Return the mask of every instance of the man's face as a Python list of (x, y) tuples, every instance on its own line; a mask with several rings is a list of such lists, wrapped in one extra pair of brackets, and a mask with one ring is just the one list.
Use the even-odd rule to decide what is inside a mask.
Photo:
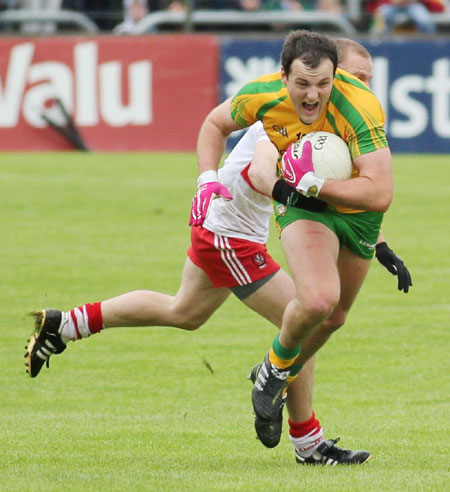
[(333, 67), (331, 60), (327, 58), (322, 60), (316, 68), (311, 68), (305, 65), (298, 58), (292, 62), (289, 76), (287, 76), (282, 68), (282, 81), (287, 87), (288, 92), (300, 119), (305, 124), (312, 124), (317, 120), (328, 102), (331, 94), (334, 76)]
[(338, 65), (339, 67), (357, 77), (368, 87), (370, 87), (370, 83), (373, 76), (373, 72), (372, 63), (371, 59), (363, 56), (355, 52), (349, 51), (346, 56), (344, 60), (340, 61)]

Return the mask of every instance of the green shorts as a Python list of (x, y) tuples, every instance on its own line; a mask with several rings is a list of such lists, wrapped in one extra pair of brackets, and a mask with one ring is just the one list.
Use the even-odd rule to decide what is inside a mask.
[(363, 212), (348, 214), (341, 213), (334, 210), (329, 207), (322, 212), (313, 212), (301, 209), (286, 206), (274, 201), (275, 217), (279, 234), (288, 225), (297, 220), (310, 220), (322, 223), (335, 233), (339, 240), (341, 248), (345, 246), (356, 255), (365, 259), (372, 259), (379, 234), (383, 217), (383, 213), (379, 212)]

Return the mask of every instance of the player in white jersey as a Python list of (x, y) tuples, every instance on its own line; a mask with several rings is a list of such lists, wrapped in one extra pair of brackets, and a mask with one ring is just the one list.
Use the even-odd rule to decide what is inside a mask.
[(260, 122), (251, 127), (238, 143), (227, 158), (219, 172), (220, 183), (228, 188), (233, 196), (232, 200), (215, 199), (211, 200), (206, 218), (202, 225), (192, 227), (191, 236), (192, 245), (188, 251), (189, 258), (207, 273), (215, 287), (228, 287), (242, 300), (270, 279), (281, 267), (268, 255), (265, 245), (268, 238), (270, 218), (272, 214), (271, 199), (253, 188), (247, 176), (247, 171), (256, 148), (262, 142), (266, 143), (270, 142)]
[[(193, 331), (204, 324), (233, 291), (249, 307), (279, 327), (285, 307), (295, 294), (294, 282), (267, 253), (265, 245), (269, 232), (269, 223), (272, 212), (271, 198), (253, 189), (246, 172), (255, 151), (271, 143), (258, 122), (251, 127), (229, 155), (219, 173), (219, 180), (232, 192), (233, 200), (211, 200), (209, 212), (203, 226), (192, 227), (192, 244), (185, 263), (180, 288), (175, 296), (152, 291), (133, 291), (111, 299), (82, 306), (66, 312), (47, 309), (36, 312), (36, 330), (29, 342), (26, 355), (27, 371), (31, 377), (36, 377), (49, 357), (65, 350), (67, 342), (87, 337), (105, 328), (137, 326), (171, 326)], [(323, 458), (329, 456), (340, 464), (364, 462), (369, 454), (336, 448), (334, 441), (323, 441), (323, 431), (312, 410), (313, 367), (314, 360), (304, 361), (304, 367), (290, 386), (287, 402), (291, 438), (298, 458), (299, 453), (305, 458), (298, 463), (323, 463)]]
[(269, 223), (273, 210), (270, 198), (253, 189), (246, 172), (253, 157), (256, 145), (260, 142), (270, 142), (261, 122), (256, 122), (244, 135), (225, 161), (224, 166), (218, 171), (219, 181), (230, 190), (234, 200), (214, 200), (204, 222), (203, 227), (216, 234), (244, 239), (265, 244), (269, 235)]

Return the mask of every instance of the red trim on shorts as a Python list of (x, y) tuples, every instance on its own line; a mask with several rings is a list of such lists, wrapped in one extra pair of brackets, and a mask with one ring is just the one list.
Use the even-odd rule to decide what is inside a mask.
[(265, 245), (247, 240), (218, 235), (200, 226), (191, 228), (191, 245), (187, 253), (192, 262), (206, 273), (215, 287), (225, 287), (229, 288), (251, 284), (268, 276), (279, 270), (280, 266), (269, 254)]

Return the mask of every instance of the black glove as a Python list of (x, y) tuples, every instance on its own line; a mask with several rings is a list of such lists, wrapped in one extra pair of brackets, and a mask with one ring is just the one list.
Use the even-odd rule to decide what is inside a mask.
[(391, 273), (398, 276), (398, 290), (407, 293), (412, 283), (410, 272), (408, 270), (401, 259), (389, 248), (386, 242), (383, 242), (376, 245), (376, 251), (375, 255), (378, 261)]
[(274, 186), (272, 193), (272, 197), (277, 201), (285, 205), (310, 211), (319, 212), (323, 211), (327, 206), (325, 202), (313, 197), (306, 197), (300, 193), (294, 188), (289, 185), (285, 180), (279, 179)]

